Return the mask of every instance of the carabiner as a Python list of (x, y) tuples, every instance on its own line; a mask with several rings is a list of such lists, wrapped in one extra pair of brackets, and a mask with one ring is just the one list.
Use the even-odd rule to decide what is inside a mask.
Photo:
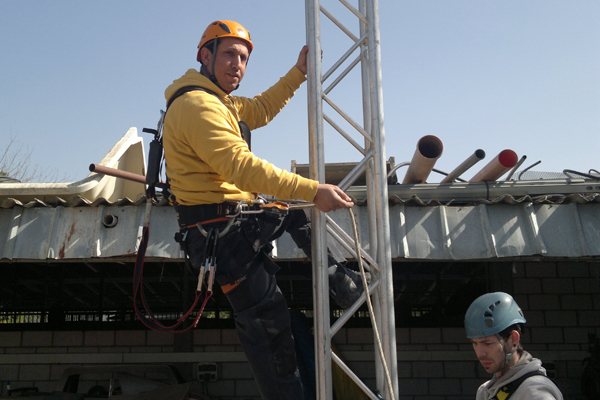
[(209, 274), (207, 286), (207, 292), (212, 292), (212, 288), (214, 283), (215, 275), (217, 266), (216, 264), (217, 242), (219, 237), (219, 230), (215, 228), (212, 235), (213, 239), (212, 244), (213, 247), (211, 253), (212, 258), (210, 262), (209, 270)]

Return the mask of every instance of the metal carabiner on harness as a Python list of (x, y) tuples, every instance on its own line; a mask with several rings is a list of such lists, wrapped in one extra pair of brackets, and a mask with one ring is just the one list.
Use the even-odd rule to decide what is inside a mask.
[[(244, 200), (237, 203), (234, 213), (225, 215), (229, 220), (224, 229), (218, 234), (219, 239), (228, 233), (235, 220), (245, 220), (245, 216), (259, 214), (267, 212), (282, 215), (287, 215), (290, 209), (289, 204), (279, 201), (267, 203), (264, 199), (260, 198), (256, 200)], [(202, 235), (208, 238), (209, 234), (203, 227), (201, 223), (197, 223), (196, 225)]]
[(205, 249), (204, 251), (203, 260), (198, 277), (197, 291), (201, 293), (206, 272), (209, 272), (209, 276), (207, 286), (207, 292), (212, 290), (212, 285), (214, 281), (214, 275), (216, 268), (216, 246), (219, 233), (218, 229), (210, 229), (206, 236), (207, 236)]
[(212, 245), (211, 258), (209, 268), (209, 274), (207, 286), (207, 292), (213, 292), (212, 288), (214, 283), (215, 276), (217, 265), (217, 261), (216, 257), (217, 251), (217, 242), (219, 237), (219, 230), (215, 228), (213, 231), (213, 236), (212, 243), (207, 243), (207, 245)]
[[(249, 214), (258, 214), (263, 212), (263, 210), (253, 210), (249, 209), (250, 206), (254, 206), (258, 204), (263, 205), (265, 200), (259, 199), (260, 200), (245, 201), (241, 201), (237, 203), (234, 213), (223, 216), (229, 219), (227, 224), (224, 229), (220, 232), (218, 237), (220, 238), (226, 235), (229, 231), (236, 219), (240, 219), (242, 215)], [(200, 222), (196, 224), (196, 225), (202, 235), (208, 238), (209, 233), (205, 230)]]

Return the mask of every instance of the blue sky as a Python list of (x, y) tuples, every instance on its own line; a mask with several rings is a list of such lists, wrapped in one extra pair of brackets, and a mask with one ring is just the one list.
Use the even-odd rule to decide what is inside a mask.
[[(536, 171), (550, 171), (599, 169), (600, 87), (600, 2), (589, 0), (456, 0), (379, 0), (386, 154), (398, 163), (411, 160), (418, 139), (425, 135), (437, 135), (444, 143), (444, 152), (435, 167), (450, 172), (479, 147), (487, 153), (486, 159), (463, 176), (468, 178), (504, 149), (513, 149), (519, 156), (526, 155), (525, 167), (539, 160)], [(71, 182), (88, 175), (88, 164), (99, 162), (130, 127), (136, 127), (147, 145), (151, 136), (141, 133), (142, 127), (155, 127), (160, 109), (164, 107), (164, 89), (189, 68), (198, 68), (195, 58), (197, 42), (206, 26), (215, 19), (236, 19), (250, 31), (255, 46), (245, 78), (236, 94), (251, 97), (269, 87), (294, 64), (305, 39), (305, 2), (273, 0), (247, 1), (74, 1), (0, 1), (0, 150), (11, 136), (32, 148), (37, 165), (56, 169)], [(289, 169), (292, 158), (300, 163), (308, 163), (307, 101), (305, 84), (272, 124), (253, 133), (253, 152), (282, 168)], [(323, 61), (325, 71), (351, 44), (350, 40), (322, 15)], [(357, 120), (362, 120), (359, 81), (344, 81), (330, 96)], [(325, 162), (358, 162), (359, 154), (326, 125)], [(321, 3), (357, 33), (357, 20), (336, 1), (328, 0)], [(429, 182), (440, 181), (440, 175), (431, 175)]]

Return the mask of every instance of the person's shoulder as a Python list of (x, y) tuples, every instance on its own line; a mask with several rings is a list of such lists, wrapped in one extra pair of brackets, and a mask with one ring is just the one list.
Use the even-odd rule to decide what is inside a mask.
[(195, 108), (199, 112), (222, 112), (226, 109), (225, 100), (218, 91), (214, 91), (210, 88), (202, 87), (195, 90), (189, 91), (184, 95), (189, 106)]
[(515, 395), (515, 400), (523, 399), (540, 400), (551, 400), (553, 399), (562, 400), (563, 398), (562, 394), (559, 389), (553, 381), (545, 375), (534, 375), (525, 380), (520, 386)]
[(488, 389), (488, 385), (490, 381), (489, 380), (484, 383), (480, 385), (476, 393), (476, 400), (484, 400), (488, 398), (489, 396)]

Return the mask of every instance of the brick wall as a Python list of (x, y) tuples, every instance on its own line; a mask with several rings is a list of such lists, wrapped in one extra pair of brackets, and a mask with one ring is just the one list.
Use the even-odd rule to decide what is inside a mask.
[[(46, 331), (0, 332), (0, 380), (2, 384), (2, 394), (6, 394), (5, 381), (11, 381), (12, 388), (37, 386), (41, 392), (54, 390), (61, 373), (66, 367), (80, 365), (134, 363), (174, 363), (187, 378), (194, 377), (194, 368), (199, 363), (218, 363), (219, 380), (207, 384), (208, 391), (214, 396), (224, 399), (259, 399), (250, 369), (242, 352), (235, 331), (230, 329), (194, 330), (189, 336), (159, 333), (143, 330), (121, 331)], [(583, 399), (580, 388), (583, 359), (588, 356), (588, 333), (600, 334), (600, 297), (596, 264), (564, 262), (531, 263), (514, 264), (512, 285), (514, 297), (523, 309), (528, 322), (522, 339), (525, 350), (556, 367), (550, 371), (567, 399)], [(397, 329), (398, 375), (400, 394), (399, 400), (432, 400), (471, 399), (479, 385), (490, 378), (477, 361), (462, 328), (399, 328)], [(367, 328), (341, 329), (334, 339), (334, 343), (341, 357), (369, 387), (375, 387), (374, 357), (375, 351), (372, 329)]]

